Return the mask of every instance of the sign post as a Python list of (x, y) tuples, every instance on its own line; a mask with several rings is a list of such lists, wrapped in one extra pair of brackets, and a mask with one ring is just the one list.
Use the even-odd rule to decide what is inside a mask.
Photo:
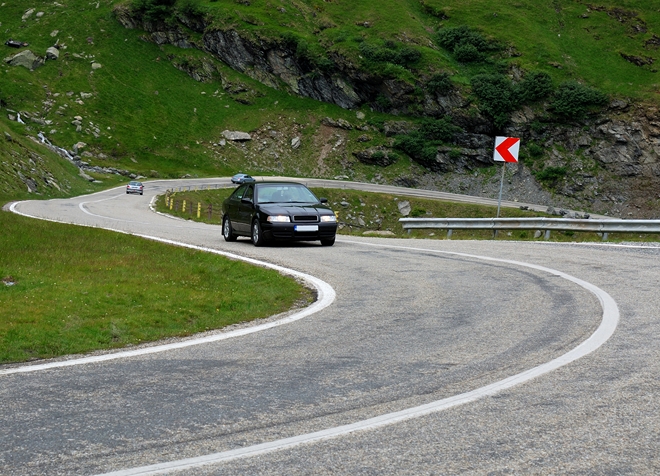
[(504, 137), (498, 136), (495, 141), (494, 156), (494, 161), (499, 162), (503, 162), (500, 188), (498, 201), (497, 214), (497, 218), (499, 218), (500, 213), (503, 184), (505, 173), (505, 169), (506, 163), (511, 162), (516, 163), (518, 162), (518, 158), (520, 143), (520, 139), (512, 137)]

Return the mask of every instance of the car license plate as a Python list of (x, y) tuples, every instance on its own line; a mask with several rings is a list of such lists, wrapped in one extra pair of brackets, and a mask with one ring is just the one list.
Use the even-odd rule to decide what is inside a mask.
[(314, 232), (318, 231), (318, 225), (295, 225), (294, 229), (298, 232)]

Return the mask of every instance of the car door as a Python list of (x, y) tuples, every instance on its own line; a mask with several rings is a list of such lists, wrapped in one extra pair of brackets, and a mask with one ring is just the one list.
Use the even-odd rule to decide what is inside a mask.
[(239, 214), (239, 210), (241, 203), (241, 199), (245, 193), (248, 185), (241, 185), (236, 189), (224, 203), (224, 212), (229, 218), (235, 231), (239, 231), (240, 228), (236, 226), (238, 220)]
[(254, 184), (248, 184), (247, 187), (238, 204), (238, 210), (236, 216), (236, 221), (234, 226), (236, 230), (242, 233), (250, 233), (251, 225), (251, 219), (254, 208)]

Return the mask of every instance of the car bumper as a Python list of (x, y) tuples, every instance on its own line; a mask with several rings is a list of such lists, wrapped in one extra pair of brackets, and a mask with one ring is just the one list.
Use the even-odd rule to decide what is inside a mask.
[(264, 235), (267, 239), (277, 240), (306, 241), (310, 241), (331, 239), (336, 236), (337, 227), (337, 223), (325, 224), (317, 224), (275, 223), (262, 223), (262, 228)]

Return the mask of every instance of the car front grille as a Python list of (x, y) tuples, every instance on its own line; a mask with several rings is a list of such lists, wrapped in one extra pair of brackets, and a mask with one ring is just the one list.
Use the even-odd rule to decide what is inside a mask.
[(319, 220), (317, 215), (294, 215), (293, 217), (293, 221), (296, 222), (302, 222), (306, 223), (313, 222), (318, 222)]

